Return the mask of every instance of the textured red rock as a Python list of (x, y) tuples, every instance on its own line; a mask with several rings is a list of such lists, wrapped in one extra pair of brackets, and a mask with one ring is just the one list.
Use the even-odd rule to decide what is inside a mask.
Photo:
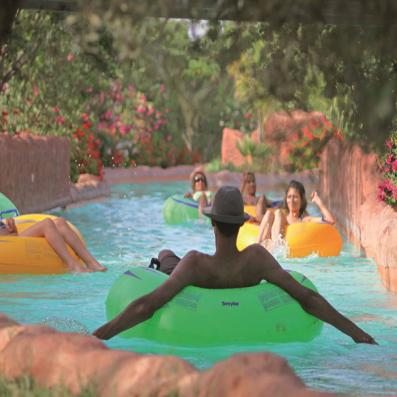
[(378, 171), (377, 158), (376, 154), (366, 154), (357, 146), (344, 143), (334, 139), (326, 147), (321, 158), (321, 190), (322, 196), (337, 218), (340, 225), (349, 239), (358, 248), (363, 250), (368, 257), (372, 257), (377, 264), (380, 275), (387, 289), (393, 292), (397, 292), (397, 212), (385, 204), (377, 200), (377, 187), (381, 179)]
[(23, 326), (0, 314), (0, 333), (19, 326), (19, 331), (0, 351), (0, 371), (3, 376), (10, 379), (22, 376), (29, 376), (42, 386), (47, 387), (62, 385), (75, 394), (87, 387), (95, 387), (99, 396), (160, 396), (178, 395), (182, 397), (205, 396), (270, 396), (274, 397), (290, 395), (297, 396), (331, 396), (331, 394), (311, 391), (305, 388), (304, 383), (297, 377), (284, 359), (269, 353), (240, 354), (232, 357), (203, 372), (199, 371), (182, 359), (171, 356), (143, 355), (124, 351), (111, 351), (102, 342), (91, 336), (68, 333), (60, 333), (46, 326), (31, 325)]
[(235, 166), (240, 166), (244, 164), (244, 156), (240, 152), (237, 146), (237, 142), (239, 142), (243, 139), (244, 135), (241, 131), (228, 128), (224, 128), (223, 130), (221, 150), (221, 158), (222, 164), (227, 164), (229, 163)]
[[(275, 112), (268, 116), (264, 123), (264, 142), (271, 147), (273, 151), (272, 164), (275, 170), (282, 168), (288, 168), (290, 161), (289, 156), (291, 149), (291, 137), (293, 133), (301, 129), (305, 128), (309, 131), (315, 130), (321, 126), (328, 128), (330, 124), (321, 112), (305, 112), (301, 110), (297, 110), (290, 112)], [(244, 164), (245, 160), (238, 148), (237, 143), (243, 139), (244, 135), (241, 131), (227, 128), (223, 128), (221, 156), (222, 160), (222, 164), (230, 163), (236, 166), (240, 166)], [(260, 142), (258, 129), (250, 134), (253, 141)]]
[(4, 314), (0, 313), (0, 352), (5, 349), (11, 340), (24, 329), (24, 327)]
[(142, 355), (134, 360), (123, 362), (106, 380), (101, 382), (100, 391), (103, 396), (163, 396), (176, 395), (180, 396), (178, 383), (183, 381), (187, 377), (193, 376), (198, 372), (192, 366), (180, 358), (169, 356)]
[(2, 313), (0, 313), (0, 329), (4, 328), (5, 327), (16, 325), (20, 324), (6, 315)]
[(318, 392), (309, 391), (305, 386), (301, 379), (297, 376), (288, 364), (286, 360), (274, 354), (268, 353), (246, 353), (233, 356), (226, 360), (220, 362), (201, 374), (194, 383), (182, 388), (180, 394), (187, 397), (216, 396), (231, 396), (235, 397), (258, 396), (267, 396), (271, 397), (286, 396), (331, 396), (331, 394)]

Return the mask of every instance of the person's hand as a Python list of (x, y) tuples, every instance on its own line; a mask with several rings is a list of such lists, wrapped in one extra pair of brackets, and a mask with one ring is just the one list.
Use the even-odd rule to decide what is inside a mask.
[(316, 191), (314, 191), (313, 193), (312, 191), (311, 197), (311, 201), (317, 205), (320, 206), (322, 204), (322, 200), (321, 199)]
[(111, 332), (112, 324), (113, 323), (109, 322), (105, 324), (97, 329), (93, 332), (93, 336), (97, 337), (98, 339), (107, 340), (111, 338), (114, 334), (115, 333)]
[(268, 200), (265, 194), (262, 195), (260, 201), (262, 198), (262, 204), (261, 204), (264, 209), (265, 207), (265, 209), (271, 206), (271, 200)]
[(352, 336), (352, 339), (357, 343), (373, 344), (378, 345), (378, 344), (374, 338), (365, 332), (361, 330), (361, 331), (358, 335), (354, 336)]
[(192, 198), (192, 194), (189, 192), (188, 192), (184, 194), (184, 198)]
[(17, 233), (17, 230), (14, 218), (8, 218), (4, 220), (6, 221), (5, 222), (6, 228), (9, 233)]

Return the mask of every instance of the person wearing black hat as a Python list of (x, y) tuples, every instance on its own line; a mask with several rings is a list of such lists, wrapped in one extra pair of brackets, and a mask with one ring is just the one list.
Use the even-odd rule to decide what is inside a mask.
[(238, 251), (236, 244), (237, 235), (240, 227), (250, 216), (244, 212), (244, 206), (241, 194), (237, 187), (225, 186), (218, 190), (215, 196), (212, 207), (203, 209), (203, 213), (211, 219), (215, 236), (216, 250), (213, 256), (195, 251), (191, 251), (179, 261), (168, 279), (152, 292), (135, 300), (128, 305), (125, 310), (112, 320), (98, 328), (93, 334), (100, 339), (108, 339), (150, 318), (156, 311), (164, 305), (186, 286), (191, 285), (204, 288), (215, 289), (248, 287), (258, 284), (261, 280), (265, 280), (280, 287), (298, 301), (304, 310), (335, 327), (352, 338), (357, 343), (377, 344), (373, 337), (365, 332), (331, 306), (320, 294), (301, 285), (286, 271), (282, 267), (266, 249), (258, 244), (250, 245), (242, 251)]

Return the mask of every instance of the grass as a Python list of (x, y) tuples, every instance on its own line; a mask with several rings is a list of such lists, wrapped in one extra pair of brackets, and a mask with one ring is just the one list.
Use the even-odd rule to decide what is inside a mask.
[(0, 376), (0, 396), (3, 397), (73, 397), (96, 397), (97, 395), (94, 387), (88, 387), (82, 391), (77, 395), (73, 394), (63, 386), (58, 386), (47, 389), (40, 386), (32, 379), (28, 377), (23, 377), (13, 380), (8, 380)]

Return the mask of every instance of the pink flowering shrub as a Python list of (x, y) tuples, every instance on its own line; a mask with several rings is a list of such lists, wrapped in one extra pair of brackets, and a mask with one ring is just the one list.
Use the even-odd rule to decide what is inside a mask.
[(397, 133), (394, 133), (386, 142), (387, 151), (382, 160), (381, 171), (383, 175), (383, 180), (378, 186), (378, 199), (386, 203), (391, 206), (397, 206)]
[(314, 120), (298, 130), (293, 132), (289, 141), (287, 139), (284, 146), (289, 153), (289, 169), (292, 171), (300, 171), (306, 169), (312, 169), (318, 167), (322, 151), (331, 138), (342, 140), (344, 140), (339, 130), (334, 127), (331, 122), (324, 117), (320, 120)]
[(101, 142), (96, 136), (93, 128), (93, 124), (89, 119), (88, 115), (83, 114), (81, 120), (81, 125), (77, 127), (70, 137), (71, 149), (71, 169), (70, 173), (72, 182), (77, 182), (79, 174), (87, 173), (99, 176), (101, 180), (103, 177), (103, 166), (99, 150)]
[[(100, 153), (104, 165), (110, 167), (127, 167), (131, 165), (146, 165), (167, 167), (182, 163), (191, 162), (190, 158), (186, 155), (184, 146), (180, 142), (176, 142), (168, 124), (168, 109), (153, 101), (149, 100), (145, 94), (136, 90), (133, 85), (124, 86), (119, 82), (115, 81), (104, 91), (99, 91), (90, 104), (90, 112), (97, 115), (98, 119), (96, 126), (97, 135), (100, 141)], [(163, 94), (165, 89), (164, 85), (160, 85), (159, 94)]]

